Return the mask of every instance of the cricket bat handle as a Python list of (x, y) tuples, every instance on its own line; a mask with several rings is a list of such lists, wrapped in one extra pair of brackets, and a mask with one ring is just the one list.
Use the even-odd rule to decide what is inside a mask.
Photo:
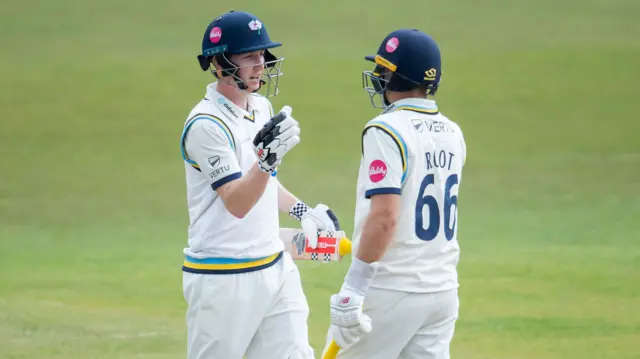
[(338, 353), (340, 349), (336, 342), (332, 340), (327, 350), (323, 356), (322, 359), (336, 359)]

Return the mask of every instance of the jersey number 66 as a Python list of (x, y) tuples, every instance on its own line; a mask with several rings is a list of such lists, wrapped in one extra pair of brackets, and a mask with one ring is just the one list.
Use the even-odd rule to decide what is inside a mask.
[[(423, 195), (429, 185), (434, 185), (435, 181), (435, 174), (429, 174), (423, 180), (420, 186), (419, 195), (417, 199), (415, 211), (416, 215), (415, 230), (416, 236), (420, 239), (426, 241), (431, 241), (438, 235), (441, 223), (440, 214), (440, 210), (438, 201), (433, 195)], [(451, 195), (451, 190), (454, 185), (458, 184), (458, 174), (452, 174), (446, 179), (444, 191), (444, 202), (443, 206), (444, 224), (444, 232), (446, 240), (449, 241), (453, 239), (455, 233), (456, 219), (455, 211), (457, 211), (457, 195)], [(424, 229), (424, 218), (423, 211), (425, 206), (428, 206), (429, 224), (428, 228)], [(453, 222), (450, 227), (452, 208), (454, 217)]]

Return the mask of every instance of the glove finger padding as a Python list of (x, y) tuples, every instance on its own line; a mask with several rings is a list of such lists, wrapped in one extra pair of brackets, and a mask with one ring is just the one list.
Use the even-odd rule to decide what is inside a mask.
[(300, 137), (296, 135), (288, 138), (284, 140), (279, 140), (272, 142), (278, 144), (274, 146), (269, 146), (271, 152), (276, 153), (277, 161), (280, 162), (286, 153), (296, 146), (300, 141)]
[(361, 335), (367, 334), (371, 332), (372, 328), (372, 323), (371, 318), (367, 315), (363, 313), (362, 314), (360, 324), (358, 327), (358, 330)]
[(307, 238), (309, 246), (313, 249), (316, 249), (318, 241), (318, 226), (312, 218), (306, 217), (301, 220), (301, 225), (304, 233)]
[(266, 123), (262, 127), (255, 136), (253, 141), (253, 145), (257, 147), (262, 142), (264, 142), (265, 137), (274, 129), (276, 125), (280, 123), (286, 119), (286, 115), (283, 113), (278, 113)]
[(336, 343), (341, 349), (345, 349), (351, 346), (361, 340), (364, 336), (371, 331), (363, 331), (361, 325), (354, 327), (345, 327), (333, 326), (332, 331), (332, 335), (333, 339)]
[(299, 126), (295, 125), (282, 130), (278, 135), (276, 135), (274, 139), (277, 139), (282, 141), (294, 136), (298, 136), (301, 132), (301, 130)]
[(341, 230), (339, 222), (334, 212), (325, 204), (319, 204), (314, 208), (307, 211), (301, 216), (301, 223), (303, 231), (309, 242), (309, 246), (313, 249), (317, 248), (318, 236), (318, 231), (321, 230), (337, 231)]
[(283, 156), (300, 142), (300, 129), (297, 121), (290, 116), (292, 110), (290, 106), (284, 106), (282, 110), (265, 124), (258, 132), (253, 140), (254, 150), (258, 158), (260, 168), (265, 171), (271, 172), (281, 163)]
[(300, 136), (292, 136), (282, 141), (278, 140), (274, 141), (268, 146), (263, 148), (262, 144), (256, 148), (256, 151), (261, 167), (266, 170), (270, 170), (281, 164), (283, 158), (285, 154), (296, 146), (300, 141)]
[(354, 337), (350, 332), (348, 328), (337, 327), (334, 332), (334, 339), (338, 345), (341, 349), (344, 349), (349, 347), (356, 342), (356, 341)]
[(281, 111), (264, 124), (263, 126), (255, 136), (254, 140), (254, 145), (258, 145), (255, 140), (263, 138), (267, 133), (274, 131), (275, 128), (285, 129), (299, 123), (285, 111)]
[(358, 342), (365, 336), (371, 332), (372, 328), (371, 319), (366, 315), (362, 315), (360, 319), (360, 323), (350, 326), (342, 326), (332, 325), (332, 333), (333, 339), (340, 348), (344, 349)]
[(290, 136), (291, 132), (287, 132), (290, 130), (297, 131), (297, 135), (301, 132), (297, 122), (293, 118), (288, 118), (283, 120), (278, 124), (274, 126), (266, 125), (258, 132), (254, 138), (254, 146), (258, 146), (262, 142), (263, 146), (267, 146), (276, 139)]
[(292, 109), (291, 106), (287, 105), (283, 106), (279, 113), (285, 113), (286, 117), (290, 117), (292, 113)]
[(281, 155), (283, 155), (296, 145), (299, 143), (300, 137), (299, 138), (300, 130), (297, 126), (288, 130), (280, 136), (276, 138), (265, 146), (272, 152), (278, 152), (278, 158), (281, 159)]
[[(326, 229), (332, 230), (339, 231), (341, 230), (339, 222), (337, 217), (333, 211), (326, 205), (322, 204), (319, 204), (316, 208), (317, 211), (321, 213), (323, 212), (325, 213), (321, 216), (324, 217), (324, 214), (326, 214), (326, 218), (323, 218), (323, 223), (329, 223), (330, 220), (330, 222), (334, 224), (332, 229), (329, 225)], [(329, 221), (328, 222), (327, 219), (328, 218)]]
[(341, 230), (339, 222), (334, 212), (327, 206), (323, 204), (318, 204), (316, 207), (308, 211), (303, 214), (302, 218), (309, 218), (313, 220), (316, 224), (318, 229), (323, 230), (328, 230), (337, 231)]
[(293, 127), (299, 127), (299, 123), (293, 118), (291, 117), (287, 117), (282, 121), (275, 125), (271, 131), (269, 131), (275, 135), (276, 137), (280, 134)]

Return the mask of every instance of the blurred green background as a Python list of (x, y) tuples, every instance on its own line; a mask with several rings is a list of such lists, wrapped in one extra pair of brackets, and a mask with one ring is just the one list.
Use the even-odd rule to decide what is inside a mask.
[[(640, 358), (637, 345), (640, 335), (640, 122), (637, 117), (640, 74), (640, 2), (631, 0), (449, 1), (238, 1), (230, 2), (28, 0), (4, 2), (0, 11), (0, 158), (0, 358), (185, 358), (185, 329), (180, 267), (187, 223), (183, 165), (178, 144), (184, 119), (213, 77), (199, 69), (196, 59), (205, 27), (214, 17), (231, 9), (250, 11), (262, 19), (272, 38), (285, 44), (274, 53), (285, 57), (280, 95), (272, 100), (276, 109), (290, 103), (302, 129), (302, 141), (280, 170), (281, 182), (309, 204), (328, 203), (351, 233), (361, 129), (376, 114), (361, 87), (361, 71), (371, 69), (362, 56), (374, 52), (385, 34), (399, 27), (416, 27), (434, 36), (442, 48), (444, 76), (437, 100), (442, 112), (463, 127), (469, 155), (459, 198), (461, 309), (452, 348), (453, 358), (566, 359)], [(318, 357), (328, 323), (328, 298), (340, 285), (350, 260), (336, 265), (299, 263), (311, 307), (310, 336)], [(294, 225), (287, 217), (281, 224)]]

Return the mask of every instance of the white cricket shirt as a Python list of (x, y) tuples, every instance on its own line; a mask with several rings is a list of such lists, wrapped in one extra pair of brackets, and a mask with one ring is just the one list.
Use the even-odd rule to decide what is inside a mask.
[(184, 249), (186, 269), (195, 272), (206, 272), (210, 271), (234, 273), (275, 262), (285, 247), (279, 238), (278, 181), (274, 174), (270, 179), (263, 195), (244, 218), (238, 219), (228, 212), (222, 200), (215, 190), (224, 184), (237, 179), (250, 170), (257, 160), (252, 143), (255, 134), (272, 116), (273, 111), (270, 100), (254, 93), (249, 97), (249, 111), (240, 108), (216, 91), (217, 82), (207, 86), (205, 97), (192, 110), (186, 120), (181, 140), (181, 148), (185, 162), (187, 201), (189, 215), (188, 238), (188, 247)]
[(439, 113), (434, 101), (414, 98), (398, 101), (366, 125), (363, 132), (362, 144), (363, 156), (358, 174), (353, 253), (357, 253), (364, 223), (370, 211), (370, 197), (378, 194), (393, 193), (401, 195), (401, 210), (391, 245), (381, 260), (379, 268), (371, 287), (411, 292), (433, 292), (456, 288), (458, 283), (456, 266), (459, 258), (459, 247), (457, 237), (457, 198), (466, 156), (466, 146), (461, 130), (458, 125)]

